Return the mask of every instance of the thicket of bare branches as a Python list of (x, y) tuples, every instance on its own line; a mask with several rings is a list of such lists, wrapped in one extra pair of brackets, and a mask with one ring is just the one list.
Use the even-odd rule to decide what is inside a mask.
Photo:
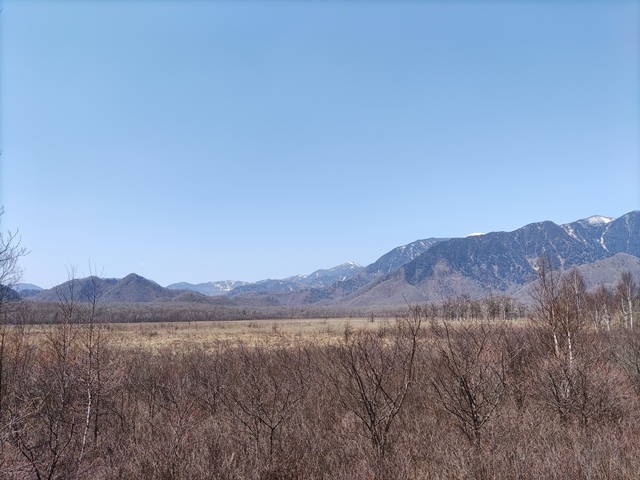
[(313, 478), (635, 478), (640, 470), (640, 334), (636, 328), (640, 295), (632, 275), (623, 275), (615, 292), (602, 287), (587, 292), (578, 271), (560, 272), (542, 264), (529, 320), (510, 320), (516, 304), (500, 298), (474, 303), (459, 298), (444, 306), (416, 306), (380, 329), (362, 331), (346, 327), (338, 343), (312, 344), (302, 338), (281, 340), (276, 332), (255, 345), (219, 343), (204, 351), (185, 345), (180, 352), (166, 350), (154, 355), (114, 345), (110, 332), (100, 321), (99, 292), (60, 291), (57, 322), (37, 344), (28, 333), (36, 315), (27, 303), (12, 309), (12, 327), (5, 329), (0, 357), (0, 478), (308, 479)]

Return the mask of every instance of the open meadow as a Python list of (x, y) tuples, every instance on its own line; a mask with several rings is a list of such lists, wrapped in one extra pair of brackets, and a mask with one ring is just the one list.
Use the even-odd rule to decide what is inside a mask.
[[(394, 317), (356, 317), (346, 318), (288, 319), (174, 322), (106, 323), (98, 325), (112, 347), (127, 350), (140, 350), (151, 352), (168, 351), (174, 353), (196, 349), (209, 350), (216, 348), (221, 344), (231, 346), (238, 343), (254, 346), (267, 343), (277, 346), (295, 345), (304, 342), (321, 345), (334, 343), (344, 337), (345, 331), (389, 329), (398, 320)], [(31, 340), (37, 343), (48, 336), (56, 329), (56, 325), (32, 325), (27, 328), (26, 332)]]

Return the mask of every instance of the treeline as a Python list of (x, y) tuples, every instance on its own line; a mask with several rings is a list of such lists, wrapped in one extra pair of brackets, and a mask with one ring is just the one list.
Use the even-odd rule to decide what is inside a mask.
[(513, 321), (500, 311), (493, 317), (473, 316), (471, 307), (446, 315), (432, 305), (412, 306), (393, 323), (382, 323), (379, 329), (355, 330), (347, 323), (338, 341), (322, 344), (271, 335), (256, 345), (219, 343), (206, 350), (189, 348), (151, 355), (144, 351), (113, 347), (108, 327), (97, 321), (98, 302), (79, 303), (61, 298), (57, 320), (36, 343), (30, 334), (32, 315), (28, 304), (12, 312), (15, 324), (2, 326), (0, 336), (0, 478), (312, 479), (483, 478), (636, 478), (640, 467), (640, 334), (636, 325), (640, 295), (633, 277), (624, 273), (609, 303), (592, 302), (598, 292), (588, 292), (578, 271), (562, 273), (542, 264), (527, 320)]
[[(213, 305), (183, 302), (149, 302), (145, 303), (101, 303), (96, 306), (95, 321), (103, 323), (137, 323), (148, 322), (152, 323), (243, 320), (308, 319), (366, 317), (372, 314), (372, 309), (342, 307), (338, 306), (332, 307), (258, 307), (227, 305)], [(60, 322), (61, 314), (59, 302), (31, 301), (27, 298), (24, 302), (28, 305), (28, 321), (40, 324), (55, 324)], [(406, 308), (384, 309), (373, 310), (375, 316), (393, 317), (403, 314)], [(24, 322), (18, 314), (7, 317), (8, 322)], [(78, 315), (77, 322), (85, 322), (83, 315)], [(14, 302), (13, 309), (19, 305)]]

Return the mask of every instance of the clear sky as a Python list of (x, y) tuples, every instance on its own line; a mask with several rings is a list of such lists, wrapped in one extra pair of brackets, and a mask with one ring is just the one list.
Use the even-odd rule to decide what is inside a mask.
[(124, 277), (132, 271), (161, 283), (280, 278), (332, 267), (350, 260), (366, 265), (398, 246), (423, 238), (464, 236), (473, 232), (510, 231), (542, 219), (565, 223), (596, 214), (615, 217), (640, 208), (640, 3), (616, 1), (565, 2), (359, 1), (63, 1), (5, 0), (0, 3), (1, 80), (0, 87), (0, 204), (5, 206), (1, 230), (18, 228), (29, 255), (23, 259), (24, 280), (47, 288), (66, 280), (66, 265), (75, 264), (81, 277), (94, 265), (105, 277)]

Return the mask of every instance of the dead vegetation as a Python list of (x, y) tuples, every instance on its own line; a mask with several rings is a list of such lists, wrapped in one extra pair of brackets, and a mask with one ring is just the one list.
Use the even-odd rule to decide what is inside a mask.
[(640, 470), (640, 336), (632, 320), (638, 313), (639, 295), (633, 279), (624, 277), (618, 293), (586, 292), (575, 271), (544, 279), (549, 270), (542, 269), (535, 308), (526, 319), (514, 320), (518, 309), (505, 299), (478, 304), (460, 298), (442, 305), (410, 306), (402, 316), (337, 319), (115, 324), (96, 321), (97, 303), (78, 302), (64, 296), (55, 325), (38, 325), (28, 304), (12, 309), (0, 329), (0, 478), (314, 479), (479, 478), (635, 478)]

